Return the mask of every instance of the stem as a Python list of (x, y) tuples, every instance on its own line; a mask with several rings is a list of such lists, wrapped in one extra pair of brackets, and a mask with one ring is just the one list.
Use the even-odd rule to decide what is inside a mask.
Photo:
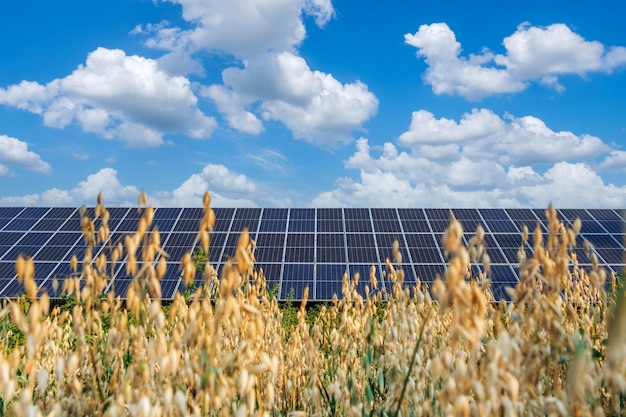
[(417, 353), (421, 343), (426, 324), (429, 318), (432, 309), (429, 305), (428, 311), (424, 320), (421, 327), (419, 336), (414, 348), (406, 377), (405, 378), (403, 386), (394, 415), (398, 417), (402, 401), (404, 397), (412, 369), (414, 365)]

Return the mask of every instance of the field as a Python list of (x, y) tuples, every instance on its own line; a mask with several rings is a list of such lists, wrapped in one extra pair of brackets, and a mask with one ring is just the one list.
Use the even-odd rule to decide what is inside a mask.
[[(315, 317), (307, 316), (306, 299), (299, 308), (279, 305), (261, 272), (254, 269), (253, 243), (245, 230), (240, 236), (235, 255), (218, 278), (210, 264), (205, 265), (196, 293), (178, 296), (169, 306), (161, 305), (159, 279), (165, 274), (159, 232), (150, 228), (154, 212), (143, 193), (138, 203), (143, 214), (136, 232), (106, 255), (92, 259), (89, 251), (73, 265), (82, 275), (59, 283), (68, 295), (65, 305), (52, 307), (47, 294), (37, 294), (33, 259), (18, 258), (15, 268), (27, 294), (19, 300), (5, 301), (0, 312), (0, 415), (43, 416), (77, 415), (138, 416), (228, 415), (409, 416), (454, 415), (465, 416), (520, 415), (587, 416), (622, 415), (626, 413), (626, 307), (622, 278), (608, 275), (587, 246), (594, 267), (586, 271), (578, 267), (572, 248), (581, 225), (578, 220), (571, 230), (558, 221), (554, 208), (548, 208), (549, 234), (525, 231), (520, 240), (531, 240), (534, 248), (532, 258), (520, 253), (520, 284), (507, 290), (512, 302), (496, 302), (489, 293), (490, 276), (469, 276), (471, 261), (479, 260), (489, 271), (489, 258), (483, 245), (483, 231), (479, 228), (467, 248), (462, 243), (462, 227), (452, 218), (442, 243), (452, 258), (444, 275), (427, 287), (405, 288), (398, 245), (391, 249), (387, 266), (396, 285), (384, 303), (379, 295), (362, 297), (355, 289), (357, 280), (366, 280), (370, 289), (377, 288), (377, 277), (344, 277), (343, 293), (333, 302), (320, 308)], [(125, 301), (102, 291), (108, 281), (106, 263), (121, 261), (135, 278)], [(103, 220), (98, 231), (85, 213), (82, 222), (84, 237), (91, 246), (108, 239), (107, 211), (99, 198), (95, 213)], [(215, 219), (207, 193), (198, 238), (206, 252)], [(182, 276), (191, 287), (197, 267), (190, 252), (181, 259)]]

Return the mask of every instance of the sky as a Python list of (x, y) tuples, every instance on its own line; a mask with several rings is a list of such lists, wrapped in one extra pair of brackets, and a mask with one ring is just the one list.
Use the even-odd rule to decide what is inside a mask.
[(142, 190), (154, 206), (200, 207), (205, 190), (211, 193), (213, 207), (499, 207), (626, 208), (626, 34), (622, 24), (626, 6), (616, 1), (455, 1), (439, 2), (319, 0), (110, 0), (106, 2), (32, 1), (3, 2), (0, 12), (0, 206), (93, 206), (100, 191), (107, 206), (135, 205)]

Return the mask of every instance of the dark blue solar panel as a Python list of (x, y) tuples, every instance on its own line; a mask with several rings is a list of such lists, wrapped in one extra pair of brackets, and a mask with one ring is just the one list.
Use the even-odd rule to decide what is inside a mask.
[(590, 264), (591, 262), (590, 258), (587, 255), (583, 249), (579, 248), (574, 248), (573, 250), (575, 253), (579, 264)]
[(288, 216), (289, 212), (289, 210), (285, 208), (269, 208), (263, 210), (263, 220), (286, 220)]
[(32, 230), (37, 231), (56, 231), (62, 226), (66, 219), (43, 219), (36, 224), (35, 224)]
[(290, 214), (290, 220), (314, 220), (315, 218), (315, 209), (308, 209), (304, 208), (306, 209), (291, 209)]
[(626, 252), (621, 249), (613, 249), (599, 248), (595, 250), (599, 256), (607, 263), (612, 264), (626, 263)]
[(36, 254), (35, 258), (36, 260), (57, 261), (64, 258), (66, 254), (67, 254), (71, 247), (63, 246), (45, 246)]
[(342, 209), (330, 208), (319, 208), (321, 209), (317, 209), (317, 219), (320, 220), (342, 220), (343, 218), (342, 213)]
[(322, 247), (324, 248), (317, 247), (317, 262), (323, 262), (327, 263), (329, 262), (333, 262), (346, 263), (346, 258), (345, 251), (344, 247)]
[(358, 247), (361, 248), (375, 248), (374, 236), (371, 234), (346, 234), (347, 242), (347, 246), (350, 248)]
[(312, 283), (314, 278), (314, 263), (285, 263), (283, 271), (283, 282), (288, 281), (307, 281)]
[(506, 221), (502, 221), (490, 220), (486, 222), (487, 230), (493, 233), (520, 233), (520, 232), (512, 221), (508, 220)]
[(435, 278), (439, 275), (443, 280), (443, 276), (445, 269), (445, 265), (441, 263), (437, 264), (422, 264), (414, 263), (413, 266), (417, 275), (421, 281), (426, 283), (430, 283), (434, 282)]
[(317, 282), (322, 281), (336, 281), (341, 282), (343, 275), (347, 271), (347, 267), (345, 263), (337, 263), (333, 264), (316, 264), (316, 276)]
[(619, 221), (623, 220), (619, 215), (618, 213), (613, 210), (605, 209), (589, 209), (587, 210), (595, 219), (600, 220), (619, 220)]
[(402, 231), (401, 225), (398, 220), (374, 220), (374, 230), (378, 232), (394, 232), (398, 233)]
[(372, 226), (370, 220), (346, 220), (345, 223), (346, 228), (346, 232), (372, 232)]
[(501, 209), (479, 209), (479, 211), (483, 218), (487, 221), (491, 220), (500, 221), (506, 221), (510, 220), (505, 210)]
[(12, 278), (16, 275), (15, 264), (14, 262), (7, 261), (4, 261), (0, 262), (0, 278)]
[(370, 220), (370, 214), (368, 209), (364, 208), (345, 208), (344, 211), (345, 220)]
[(172, 230), (175, 232), (198, 232), (200, 227), (200, 219), (184, 219), (180, 218), (176, 223)]
[(270, 220), (262, 219), (260, 225), (259, 232), (286, 232), (287, 221), (286, 219), (278, 220)]
[(42, 217), (45, 219), (53, 219), (51, 218), (60, 219), (66, 219), (73, 215), (77, 210), (76, 208), (68, 207), (56, 207), (51, 209)]
[[(365, 286), (370, 284), (370, 271), (372, 265), (368, 264), (349, 264), (348, 268), (349, 270), (349, 276), (350, 280), (354, 280), (357, 273), (359, 275), (359, 279), (357, 287), (358, 292), (363, 296), (365, 295)], [(376, 277), (380, 284), (380, 273), (378, 268), (376, 268)]]
[(317, 244), (318, 248), (321, 247), (344, 247), (345, 245), (344, 235), (340, 234), (317, 234)]
[(453, 214), (456, 219), (460, 220), (464, 219), (465, 220), (481, 220), (478, 210), (474, 209), (460, 209), (454, 208), (456, 209), (452, 209)]
[[(214, 226), (214, 230), (219, 231), (228, 231), (229, 226), (234, 214), (235, 210), (232, 208), (214, 208), (215, 218), (216, 216), (216, 222)], [(203, 215), (203, 213), (200, 214), (202, 215), (197, 218), (200, 219)]]
[[(180, 218), (183, 219), (190, 219), (199, 221), (203, 218), (204, 212), (203, 208), (195, 207), (193, 208), (184, 208), (182, 211)], [(217, 215), (217, 211), (216, 210), (216, 215)]]
[(11, 246), (14, 244), (24, 236), (24, 233), (18, 232), (0, 232), (0, 245), (7, 246)]
[(174, 298), (174, 294), (178, 286), (181, 282), (180, 279), (171, 279), (165, 280), (165, 279), (161, 281), (161, 288), (162, 298), (168, 300)]
[(375, 220), (397, 220), (398, 217), (395, 209), (387, 208), (373, 208), (372, 210), (371, 208), (372, 219)]
[(0, 218), (12, 218), (16, 216), (25, 209), (21, 207), (0, 207)]
[(255, 243), (256, 241), (257, 248), (270, 247), (270, 246), (283, 247), (285, 242), (285, 234), (277, 233), (259, 233), (256, 237)]
[(314, 262), (314, 247), (287, 247), (285, 250), (285, 262)]
[(342, 280), (324, 281), (319, 281), (318, 279), (316, 287), (315, 299), (318, 301), (328, 301), (332, 300), (335, 295), (340, 299), (342, 298)]
[(296, 234), (287, 234), (287, 247), (313, 247), (315, 242), (314, 241), (314, 235), (310, 234), (303, 234), (300, 233)]
[(49, 208), (45, 207), (27, 207), (20, 213), (18, 217), (21, 218), (34, 218), (38, 219), (44, 216), (49, 210)]
[(258, 226), (259, 221), (257, 217), (257, 219), (234, 219), (231, 228), (231, 232), (235, 232), (240, 233), (246, 228), (250, 231), (256, 231)]
[(596, 248), (609, 248), (622, 249), (619, 241), (615, 239), (610, 235), (600, 234), (587, 234), (582, 237), (587, 240)]
[[(500, 248), (503, 253), (505, 257), (507, 262), (512, 264), (516, 264), (519, 262), (518, 257), (518, 249), (514, 248)], [(529, 251), (526, 251), (526, 257), (528, 258), (532, 257)]]
[(294, 220), (290, 219), (288, 229), (289, 232), (314, 232), (316, 225), (314, 219), (308, 220)]
[[(514, 220), (521, 220), (530, 221), (533, 223), (537, 221), (537, 217), (534, 214), (530, 209), (506, 209), (506, 211), (510, 217)], [(544, 214), (539, 218), (545, 218)]]
[(375, 248), (360, 248), (348, 247), (348, 261), (351, 263), (360, 263), (375, 264), (379, 264), (377, 253)]
[(494, 237), (500, 247), (505, 248), (519, 248), (523, 244), (522, 240), (522, 236), (519, 234), (495, 234)]
[(343, 221), (318, 220), (317, 225), (317, 232), (322, 233), (343, 232), (344, 230)]
[[(282, 268), (282, 264), (278, 263), (257, 263), (255, 266), (258, 272), (262, 270), (265, 277), (266, 281), (274, 283), (279, 282)], [(268, 289), (271, 289), (270, 286), (268, 285)]]
[(450, 210), (446, 209), (440, 209), (426, 208), (425, 211), (427, 218), (432, 221), (433, 220), (441, 220), (446, 222), (449, 223), (450, 219)]
[(504, 283), (513, 287), (517, 284), (518, 280), (517, 272), (508, 265), (491, 265), (491, 276), (490, 276), (492, 283)]
[(285, 282), (283, 281), (280, 294), (280, 298), (284, 300), (288, 299), (291, 296), (293, 299), (298, 300), (303, 298), (304, 290), (307, 287), (309, 287), (309, 296), (311, 299), (313, 292), (313, 285), (311, 281), (293, 281)]
[(561, 214), (572, 223), (573, 223), (576, 218), (580, 218), (584, 222), (589, 220), (593, 221), (593, 217), (586, 210), (582, 209), (560, 209)]
[(439, 263), (443, 262), (443, 259), (440, 250), (436, 248), (409, 248), (409, 252), (413, 263)]
[(501, 252), (497, 247), (490, 246), (486, 246), (486, 251), (490, 259), (491, 263), (507, 263), (509, 262), (505, 256)]
[[(54, 246), (67, 246), (71, 247), (83, 237), (82, 233), (63, 232), (59, 232), (54, 234), (47, 244)], [(0, 242), (2, 239), (0, 236)]]
[(426, 220), (425, 216), (422, 210), (420, 209), (413, 209), (401, 208), (397, 210), (400, 218), (403, 222), (407, 220), (409, 221), (422, 220)]
[(439, 247), (439, 242), (435, 240), (432, 234), (405, 234), (406, 239), (409, 247), (431, 247), (435, 248)]
[(430, 223), (433, 232), (436, 233), (443, 233), (447, 229), (450, 224), (450, 220), (431, 220)]
[(116, 228), (117, 231), (130, 232), (135, 232), (137, 229), (138, 223), (138, 219), (123, 219)]
[[(282, 262), (284, 249), (283, 247), (263, 246), (265, 247), (257, 247), (254, 254), (257, 261), (260, 262)], [(293, 260), (293, 261), (297, 261), (297, 259)]]
[(53, 233), (49, 232), (32, 232), (24, 235), (24, 236), (18, 243), (18, 245), (29, 245), (40, 246), (44, 244), (52, 237)]
[(0, 218), (0, 230), (2, 230), (6, 224), (7, 224), (13, 219), (5, 218)]
[(3, 230), (8, 231), (14, 230), (15, 231), (27, 231), (31, 229), (33, 225), (40, 220), (37, 218), (21, 218), (23, 219), (16, 218), (5, 226)]
[(179, 208), (157, 208), (155, 211), (154, 219), (177, 219), (181, 213), (182, 210)]
[(420, 233), (430, 233), (430, 228), (428, 222), (425, 220), (402, 220), (402, 226), (405, 233), (409, 233), (413, 232)]
[(477, 229), (478, 225), (484, 223), (481, 221), (470, 219), (458, 219), (462, 226), (464, 231), (474, 233)]
[(153, 230), (156, 226), (160, 232), (164, 232), (172, 230), (172, 226), (173, 227), (176, 220), (174, 219), (154, 219), (153, 223), (152, 224), (149, 229)]
[[(610, 233), (615, 234), (626, 233), (626, 222), (622, 221), (601, 221), (601, 225)], [(580, 232), (592, 232), (591, 230), (587, 231), (583, 222), (583, 226)]]

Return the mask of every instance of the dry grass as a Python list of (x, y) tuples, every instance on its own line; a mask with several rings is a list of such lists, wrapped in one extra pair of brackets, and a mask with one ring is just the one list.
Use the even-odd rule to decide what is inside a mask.
[[(159, 231), (151, 228), (154, 211), (142, 193), (139, 203), (142, 215), (135, 234), (128, 236), (123, 244), (109, 248), (108, 255), (73, 261), (80, 278), (66, 279), (62, 287), (78, 301), (72, 309), (51, 308), (47, 295), (38, 296), (32, 259), (17, 259), (16, 268), (27, 295), (27, 302), (7, 302), (0, 313), (0, 415), (35, 416), (84, 415), (132, 416), (187, 415), (384, 415), (393, 416), (590, 415), (623, 414), (626, 389), (626, 304), (612, 276), (610, 297), (605, 291), (606, 275), (589, 248), (594, 264), (589, 273), (578, 268), (572, 248), (581, 222), (569, 229), (557, 221), (555, 209), (548, 208), (549, 234), (543, 237), (538, 228), (533, 234), (534, 254), (520, 264), (522, 278), (516, 288), (510, 289), (511, 303), (496, 303), (490, 294), (490, 276), (469, 277), (470, 263), (477, 260), (489, 266), (480, 228), (468, 247), (462, 246), (462, 227), (453, 218), (442, 243), (452, 257), (444, 276), (434, 282), (431, 289), (403, 287), (400, 252), (396, 244), (387, 268), (396, 285), (384, 304), (378, 295), (363, 297), (355, 291), (357, 278), (344, 277), (343, 295), (321, 311), (313, 324), (308, 325), (303, 301), (296, 326), (286, 338), (280, 307), (268, 293), (262, 271), (254, 271), (253, 244), (245, 230), (240, 237), (233, 259), (225, 266), (220, 279), (209, 264), (204, 271), (204, 284), (189, 302), (179, 295), (167, 310), (161, 306), (159, 280), (164, 274), (166, 253), (160, 247)], [(108, 282), (107, 262), (125, 262), (128, 273), (135, 277), (125, 302), (101, 291)], [(103, 220), (99, 231), (83, 211), (82, 229), (89, 245), (107, 244), (107, 211), (99, 198), (95, 214)], [(207, 194), (198, 239), (207, 251), (215, 218)], [(181, 260), (182, 275), (187, 282), (196, 274), (190, 253)], [(378, 285), (372, 271), (368, 286), (372, 290)], [(24, 336), (21, 343), (14, 343), (18, 332)]]

